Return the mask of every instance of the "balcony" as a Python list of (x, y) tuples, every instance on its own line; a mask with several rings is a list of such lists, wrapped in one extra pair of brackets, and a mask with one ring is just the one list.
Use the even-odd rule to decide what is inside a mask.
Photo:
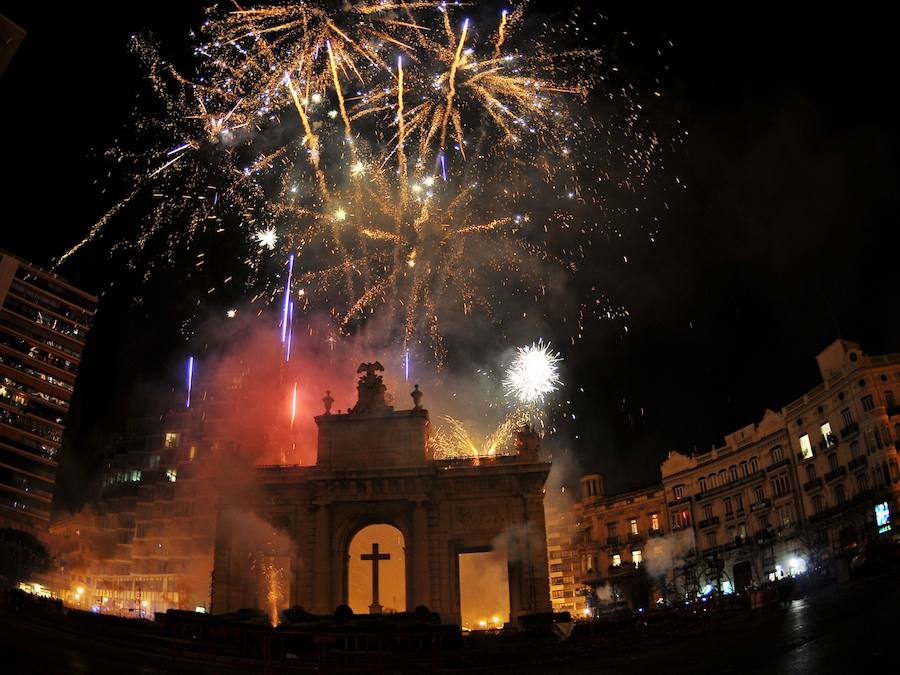
[(841, 430), (841, 438), (845, 440), (853, 436), (858, 435), (859, 431), (859, 426), (857, 422), (852, 422)]
[(636, 533), (628, 533), (628, 542), (631, 544), (642, 542), (644, 538), (642, 534), (640, 532)]
[(608, 536), (606, 542), (608, 547), (609, 546), (618, 546), (620, 542), (619, 537), (617, 536)]
[(900, 415), (900, 406), (896, 405), (890, 405), (885, 408), (886, 414), (891, 417)]
[(648, 536), (651, 537), (658, 537), (663, 536), (663, 533), (661, 528), (654, 529), (652, 528), (648, 530)]
[[(763, 479), (767, 473), (763, 470), (759, 470), (744, 477), (742, 477), (735, 480), (731, 480), (721, 485), (706, 490), (696, 495), (697, 501), (701, 501), (706, 498), (731, 491), (735, 488), (744, 485)], [(770, 470), (774, 467), (780, 466), (789, 462), (783, 460), (766, 470)], [(678, 501), (673, 501), (668, 504), (672, 506), (678, 503)]]
[(774, 462), (766, 468), (766, 472), (771, 472), (790, 465), (790, 461), (789, 457), (785, 457), (785, 458)]
[(771, 500), (767, 498), (750, 505), (750, 511), (753, 513), (769, 509), (771, 506)]
[(846, 467), (840, 466), (835, 469), (825, 474), (824, 478), (826, 483), (830, 483), (835, 480), (846, 477), (847, 471)]
[(823, 484), (822, 478), (815, 478), (810, 480), (803, 484), (803, 488), (804, 492), (810, 492), (821, 488)]
[(718, 526), (720, 522), (719, 516), (713, 516), (699, 522), (698, 527), (702, 529), (710, 527)]
[(847, 467), (849, 471), (853, 471), (859, 468), (865, 467), (867, 464), (867, 455), (862, 455), (853, 459), (848, 463)]
[(632, 562), (623, 561), (620, 565), (610, 565), (608, 568), (608, 572), (609, 576), (620, 576), (632, 573), (637, 569), (637, 566)]

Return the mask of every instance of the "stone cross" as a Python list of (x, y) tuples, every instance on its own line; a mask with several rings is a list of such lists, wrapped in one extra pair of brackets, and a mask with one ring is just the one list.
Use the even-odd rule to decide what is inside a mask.
[(361, 554), (361, 561), (372, 561), (372, 603), (369, 608), (371, 614), (380, 614), (382, 611), (382, 607), (379, 603), (379, 577), (378, 573), (379, 561), (390, 559), (390, 554), (379, 554), (379, 543), (373, 543), (372, 548), (372, 552), (368, 554)]

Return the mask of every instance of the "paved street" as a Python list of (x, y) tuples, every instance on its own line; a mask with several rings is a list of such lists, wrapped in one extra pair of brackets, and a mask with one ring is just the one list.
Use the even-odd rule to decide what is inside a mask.
[[(900, 576), (896, 575), (836, 590), (830, 589), (791, 603), (789, 607), (748, 611), (716, 623), (714, 630), (633, 648), (620, 647), (619, 653), (596, 651), (573, 656), (561, 648), (554, 662), (530, 662), (526, 650), (519, 650), (505, 667), (481, 667), (465, 658), (466, 666), (455, 672), (608, 673), (817, 673), (861, 672), (865, 668), (885, 666), (892, 652), (897, 609), (900, 604)], [(49, 622), (29, 619), (19, 620), (4, 609), (0, 614), (0, 642), (9, 673), (141, 673), (188, 672), (197, 673), (288, 672), (281, 668), (272, 669), (256, 662), (243, 667), (143, 651), (125, 643), (101, 639), (90, 641)]]

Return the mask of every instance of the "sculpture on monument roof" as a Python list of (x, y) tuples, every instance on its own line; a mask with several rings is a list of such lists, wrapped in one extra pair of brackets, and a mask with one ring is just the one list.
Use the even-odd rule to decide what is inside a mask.
[(358, 393), (358, 400), (356, 404), (349, 412), (356, 414), (376, 414), (389, 412), (394, 409), (386, 403), (386, 389), (381, 375), (375, 374), (385, 369), (379, 361), (368, 363), (361, 363), (356, 372), (362, 374), (357, 385)]

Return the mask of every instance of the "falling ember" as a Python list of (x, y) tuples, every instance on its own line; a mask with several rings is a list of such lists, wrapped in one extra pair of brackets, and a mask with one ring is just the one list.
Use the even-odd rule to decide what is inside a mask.
[(186, 402), (185, 407), (190, 409), (191, 399), (192, 385), (194, 362), (194, 356), (189, 356), (187, 364), (186, 389)]
[(558, 353), (552, 352), (550, 344), (544, 345), (542, 340), (529, 346), (519, 347), (512, 363), (507, 370), (503, 383), (506, 393), (520, 405), (531, 405), (543, 402), (545, 396), (557, 390), (561, 384), (558, 365), (562, 360)]
[(297, 403), (297, 383), (294, 381), (293, 388), (291, 404), (291, 417), (290, 424), (292, 430), (293, 428), (296, 417)]

